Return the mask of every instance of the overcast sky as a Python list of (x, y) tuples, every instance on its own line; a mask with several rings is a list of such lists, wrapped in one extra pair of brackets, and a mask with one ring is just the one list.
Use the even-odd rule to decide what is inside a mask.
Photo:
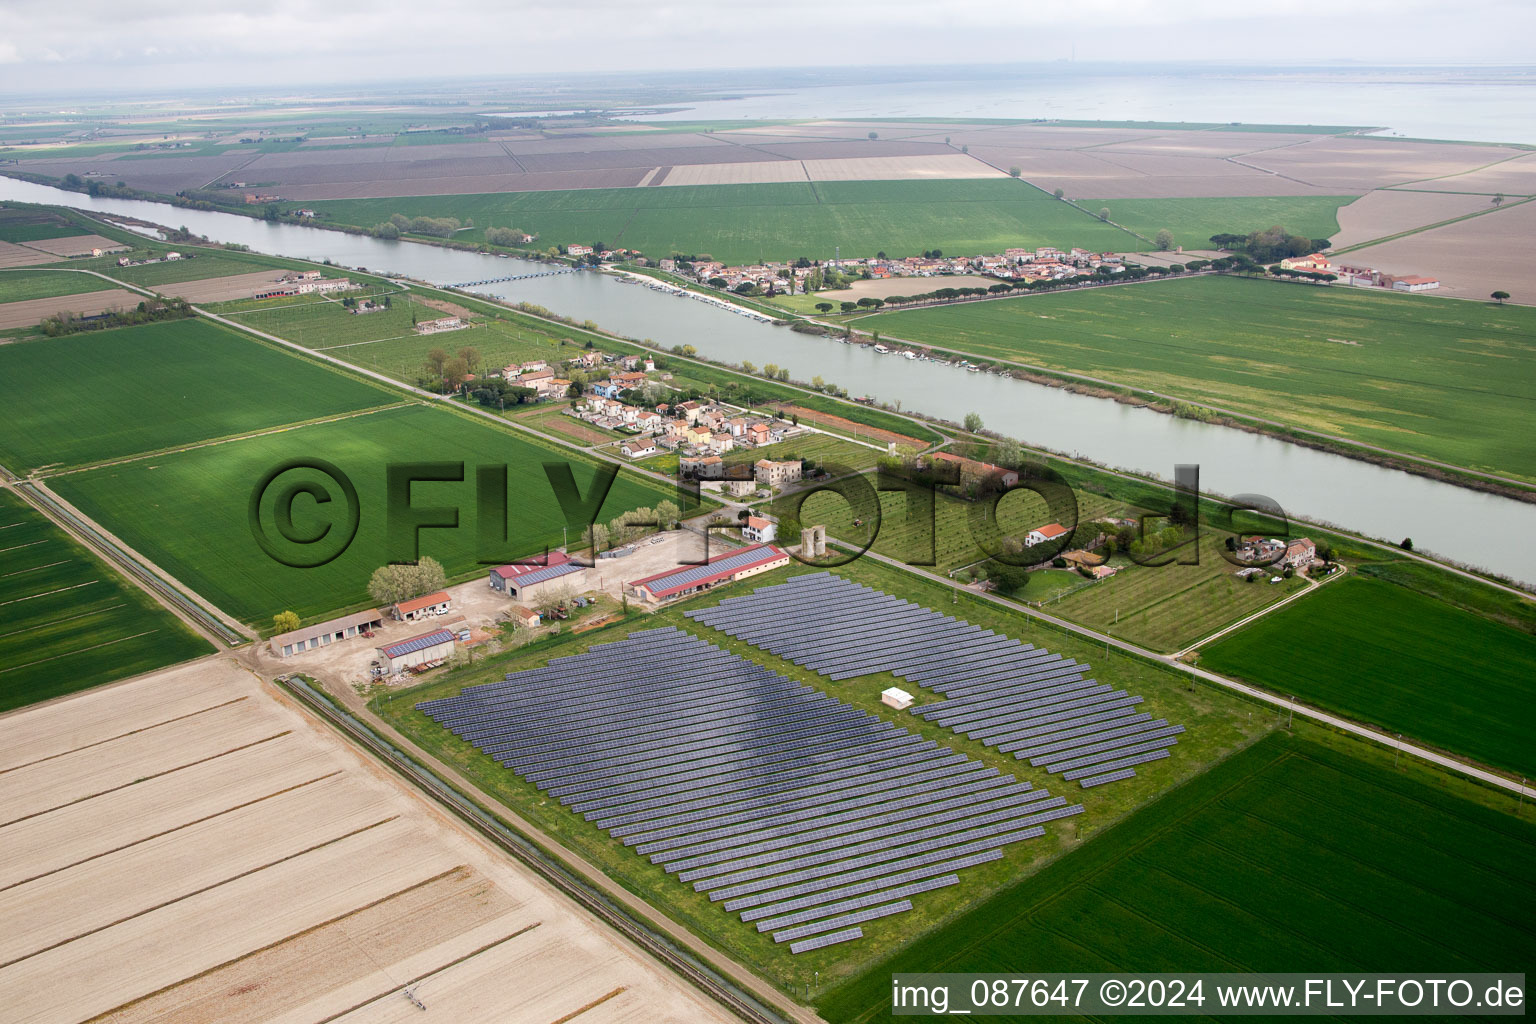
[(0, 86), (8, 99), (40, 92), (259, 85), (271, 89), (362, 80), (605, 70), (1038, 61), (1065, 58), (1075, 45), (1078, 61), (1235, 61), (1268, 64), (1345, 59), (1368, 63), (1531, 63), (1536, 4), (1524, 0), (1294, 0), (1256, 4), (1241, 0), (1072, 0), (1042, 3), (905, 0), (858, 4), (821, 0), (773, 0), (758, 4), (567, 0), (493, 2), (424, 0), (242, 0), (0, 0)]

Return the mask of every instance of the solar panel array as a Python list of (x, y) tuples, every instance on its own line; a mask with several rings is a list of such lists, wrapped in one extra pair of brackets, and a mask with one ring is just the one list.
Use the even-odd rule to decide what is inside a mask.
[(884, 671), (942, 694), (944, 699), (912, 709), (913, 714), (1088, 787), (1135, 777), (1134, 765), (1164, 758), (1185, 728), (1138, 710), (1144, 699), (1088, 678), (1089, 666), (825, 572), (792, 577), (786, 582), (722, 600), (717, 606), (684, 613), (695, 620), (837, 681)]
[(585, 818), (796, 953), (862, 937), (859, 924), (910, 910), (913, 896), (959, 883), (959, 871), (1001, 859), (1005, 846), (1044, 835), (1043, 824), (1081, 812), (1077, 806), (670, 626), (641, 632), (447, 698), (418, 704), (419, 710)]

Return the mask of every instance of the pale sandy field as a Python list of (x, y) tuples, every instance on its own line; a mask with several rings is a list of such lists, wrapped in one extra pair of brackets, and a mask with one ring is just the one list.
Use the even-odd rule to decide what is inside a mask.
[(1195, 132), (1179, 132), (1102, 146), (1094, 151), (1108, 155), (1123, 153), (1138, 153), (1154, 155), (1185, 156), (1221, 159), (1230, 156), (1250, 154), (1305, 142), (1318, 137), (1304, 134), (1289, 134), (1246, 132), (1199, 131)]
[(1413, 184), (1413, 188), (1482, 193), (1488, 195), (1502, 192), (1507, 195), (1536, 195), (1536, 153), (1529, 153), (1469, 172)]
[(28, 247), (0, 240), (0, 267), (7, 267), (24, 266), (55, 261), (53, 257)]
[(777, 161), (725, 164), (690, 164), (656, 168), (642, 181), (641, 185), (682, 186), (737, 184), (750, 184), (807, 181), (805, 169), (800, 161)]
[(825, 181), (850, 180), (972, 179), (1005, 177), (1005, 173), (973, 157), (957, 154), (807, 160), (802, 163), (812, 180)]
[(1469, 171), (1520, 152), (1505, 147), (1372, 139), (1361, 137), (1332, 137), (1243, 157), (1248, 162), (1325, 188), (1362, 190)]
[(90, 234), (25, 242), (26, 246), (49, 254), (66, 257), (86, 255), (90, 255), (94, 249), (100, 249), (105, 252), (130, 249), (127, 245), (99, 235)]
[(192, 303), (206, 303), (251, 298), (259, 288), (278, 282), (286, 271), (277, 268), (250, 273), (151, 286), (156, 290), (168, 295), (179, 296)]
[(100, 291), (19, 301), (0, 305), (0, 329), (9, 329), (36, 325), (46, 318), (65, 311), (80, 315), (92, 315), (114, 309), (129, 309), (137, 306), (146, 296), (122, 289), (105, 289)]
[(1485, 299), (1494, 290), (1508, 291), (1516, 303), (1536, 304), (1536, 289), (1532, 285), (1530, 266), (1536, 251), (1536, 202), (1530, 202), (1442, 227), (1356, 250), (1345, 257), (1347, 262), (1365, 265), (1393, 274), (1420, 274), (1441, 280), (1439, 294)]
[(228, 659), (211, 659), (2, 717), (7, 742), (0, 750), (0, 1002), (6, 1022), (283, 1022), (421, 1020), (422, 1012), (403, 995), (407, 986), (435, 1019), (467, 1023), (564, 1021), (581, 1011), (581, 1020), (726, 1021), (728, 1016), (519, 867), (463, 832), (390, 776)]
[(1325, 189), (1222, 159), (1107, 152), (1103, 150), (1032, 150), (972, 145), (972, 154), (1001, 168), (1020, 166), (1024, 179), (1050, 192), (1060, 187), (1069, 196), (1100, 198), (1155, 198), (1312, 195), (1327, 194)]
[(1341, 230), (1331, 238), (1335, 249), (1354, 245), (1490, 208), (1488, 196), (1429, 192), (1376, 190), (1340, 208), (1337, 215)]
[(968, 179), (1004, 177), (1004, 173), (970, 156), (957, 154), (793, 160), (729, 164), (723, 163), (680, 165), (659, 169), (641, 183), (668, 186), (734, 184), (798, 181), (854, 181)]

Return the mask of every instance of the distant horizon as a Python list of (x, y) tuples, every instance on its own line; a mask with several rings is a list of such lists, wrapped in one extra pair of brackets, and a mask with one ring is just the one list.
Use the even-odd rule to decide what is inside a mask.
[[(756, 79), (775, 74), (788, 74), (804, 80), (777, 82), (727, 81), (694, 83), (693, 102), (714, 100), (721, 91), (740, 91), (759, 95), (773, 91), (872, 84), (881, 79), (913, 82), (982, 80), (1039, 70), (1072, 67), (1098, 75), (1135, 75), (1147, 69), (1224, 71), (1244, 76), (1290, 71), (1390, 72), (1395, 71), (1529, 71), (1536, 77), (1536, 62), (1407, 60), (1384, 63), (1353, 58), (1301, 59), (1272, 63), (1208, 59), (1176, 59), (1128, 61), (1052, 58), (1016, 61), (963, 64), (949, 62), (840, 65), (834, 68), (804, 65), (702, 67), (684, 70), (639, 67), (581, 73), (585, 83), (630, 84), (637, 91), (686, 88), (692, 78)], [(286, 83), (280, 87), (250, 80), (189, 88), (138, 85), (46, 88), (12, 95), (0, 103), (0, 110), (17, 111), (36, 101), (115, 99), (135, 95), (133, 105), (148, 106), (182, 97), (221, 98), (228, 104), (238, 100), (369, 99), (353, 92), (377, 95), (377, 102), (410, 100), (410, 93), (560, 82), (562, 91), (571, 92), (569, 109), (610, 109), (637, 106), (673, 106), (690, 102), (687, 94), (669, 100), (582, 102), (582, 92), (566, 72), (544, 71), (486, 75), (430, 75), (395, 79), (373, 77)], [(512, 105), (517, 101), (494, 92), (479, 104)], [(527, 98), (529, 104), (549, 97), (539, 96)]]

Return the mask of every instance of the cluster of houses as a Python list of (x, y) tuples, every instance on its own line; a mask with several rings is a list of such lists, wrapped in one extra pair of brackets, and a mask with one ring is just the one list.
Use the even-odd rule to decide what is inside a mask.
[[(1255, 536), (1240, 537), (1234, 549), (1234, 554), (1240, 561), (1278, 568), (1289, 568), (1300, 571), (1323, 563), (1317, 553), (1315, 542), (1305, 537), (1288, 540)], [(1253, 570), (1245, 569), (1237, 573), (1241, 576), (1250, 574)]]
[[(818, 267), (779, 262), (732, 266), (716, 261), (691, 263), (693, 276), (702, 283), (720, 277), (732, 290), (743, 284), (753, 284), (765, 289), (805, 292), (807, 280), (816, 270), (831, 270), (880, 280), (905, 277), (920, 278), (980, 274), (1004, 280), (1061, 280), (1106, 266), (1114, 273), (1124, 268), (1121, 256), (1113, 253), (1097, 253), (1076, 247), (1066, 250), (1047, 246), (1033, 249), (1009, 248), (1002, 253), (971, 256), (916, 256), (898, 259), (876, 257), (828, 261)], [(663, 271), (676, 272), (676, 261), (665, 259), (658, 262)]]
[(557, 374), (546, 360), (533, 360), (517, 364), (510, 364), (501, 370), (501, 376), (509, 383), (519, 386), (533, 389), (540, 399), (552, 399), (562, 397), (568, 393), (572, 381)]
[(291, 271), (283, 274), (275, 283), (256, 286), (252, 298), (259, 299), (310, 294), (326, 294), (353, 289), (359, 287), (346, 278), (325, 278), (320, 271)]
[(652, 410), (626, 404), (618, 399), (593, 394), (573, 414), (599, 427), (638, 435), (620, 447), (625, 455), (632, 458), (643, 458), (663, 450), (678, 452), (685, 463), (713, 457), (717, 458), (738, 448), (756, 448), (780, 442), (804, 432), (791, 422), (770, 416), (737, 413), (714, 405), (692, 400), (670, 405), (662, 402)]
[(1420, 275), (1390, 275), (1368, 267), (1335, 263), (1321, 253), (1313, 253), (1308, 255), (1283, 259), (1279, 264), (1282, 270), (1332, 275), (1341, 283), (1359, 287), (1380, 287), (1403, 292), (1418, 292), (1432, 290), (1441, 286), (1437, 279)]

